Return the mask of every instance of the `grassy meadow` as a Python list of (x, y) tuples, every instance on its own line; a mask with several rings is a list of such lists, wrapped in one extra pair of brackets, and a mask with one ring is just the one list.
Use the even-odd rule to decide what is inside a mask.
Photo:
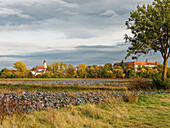
[[(129, 95), (120, 99), (110, 98), (96, 104), (83, 104), (76, 106), (70, 105), (66, 107), (62, 107), (58, 109), (54, 108), (48, 108), (45, 110), (39, 111), (35, 111), (32, 113), (15, 113), (12, 115), (6, 115), (4, 116), (0, 114), (0, 128), (48, 128), (95, 128), (109, 128), (118, 127), (122, 128), (126, 127), (143, 128), (170, 128), (170, 93), (163, 93), (162, 94), (146, 95), (135, 96)], [(134, 82), (134, 80), (128, 80), (118, 81), (113, 79), (108, 81), (106, 79), (106, 85), (98, 85), (94, 86), (88, 85), (80, 85), (76, 84), (74, 85), (52, 84), (36, 84), (30, 83), (32, 84), (20, 83), (8, 83), (8, 80), (28, 80), (32, 81), (37, 80), (78, 80), (76, 79), (67, 79), (63, 78), (59, 79), (45, 79), (41, 78), (39, 79), (29, 78), (31, 79), (25, 78), (27, 79), (5, 79), (6, 81), (5, 83), (1, 82), (0, 85), (0, 93), (3, 93), (11, 91), (22, 92), (26, 91), (30, 91), (30, 94), (40, 90), (45, 91), (86, 91), (84, 92), (93, 91), (112, 91), (118, 92), (127, 91), (129, 84)], [(123, 83), (128, 83), (124, 85), (107, 85), (107, 83)], [(144, 84), (151, 80), (145, 79)], [(139, 85), (141, 81), (137, 81)]]
[(7, 116), (1, 121), (0, 128), (25, 128), (29, 127), (36, 128), (44, 128), (48, 127), (55, 128), (87, 128), (85, 127), (92, 128), (101, 128), (124, 127), (132, 127), (149, 128), (153, 127), (166, 128), (170, 127), (170, 94), (157, 94), (153, 95), (143, 95), (139, 97), (137, 103), (133, 102), (128, 102), (113, 100), (103, 102), (96, 105), (94, 104), (88, 104), (77, 106), (70, 106), (58, 109), (54, 109), (50, 108), (48, 110), (40, 112), (36, 111), (30, 114), (15, 114), (11, 116)]

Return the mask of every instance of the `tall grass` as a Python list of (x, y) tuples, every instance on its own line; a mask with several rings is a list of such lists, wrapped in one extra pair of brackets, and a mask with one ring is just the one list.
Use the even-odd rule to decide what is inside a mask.
[(165, 90), (170, 89), (170, 80), (162, 81), (161, 77), (153, 77), (153, 81), (152, 82), (153, 86), (157, 89), (164, 89)]
[(164, 128), (170, 128), (170, 112), (169, 114), (170, 108), (170, 94), (158, 94), (153, 96), (149, 96), (145, 95), (140, 97), (137, 103), (118, 102), (117, 104), (113, 103), (106, 104), (104, 102), (96, 105), (94, 104), (89, 104), (77, 106), (70, 106), (63, 108), (59, 109), (55, 109), (49, 108), (45, 111), (38, 112), (38, 111), (34, 112), (30, 114), (20, 114), (22, 115), (15, 114), (11, 116), (6, 116), (2, 122), (0, 128), (18, 128), (18, 127), (22, 128), (26, 128), (30, 127), (35, 128), (45, 128), (49, 127), (54, 128), (86, 128), (84, 127), (91, 128), (111, 128), (116, 127), (120, 128), (124, 127), (139, 128), (152, 128), (150, 127), (157, 128), (155, 127)]
[[(0, 103), (0, 124), (3, 121), (5, 116), (13, 115), (14, 114), (18, 114), (29, 113), (33, 111), (37, 110), (37, 111), (46, 109), (46, 107), (43, 107), (44, 105), (41, 106), (41, 101), (36, 101), (37, 104), (39, 104), (36, 108), (32, 109), (30, 108), (34, 103), (35, 102), (30, 100), (26, 98), (24, 98), (21, 94), (21, 97), (17, 97), (15, 96), (9, 97), (10, 94), (6, 93), (5, 93), (3, 97), (1, 98)], [(102, 95), (104, 101), (101, 102), (104, 102), (106, 104), (113, 104), (118, 103), (122, 101), (127, 102), (137, 102), (138, 96), (133, 93), (129, 92), (127, 92), (121, 95), (116, 95), (115, 97), (114, 93), (102, 93), (100, 96)], [(79, 97), (79, 94), (75, 94), (75, 95), (70, 94), (73, 98), (74, 99), (75, 97)], [(61, 103), (59, 107), (63, 107), (66, 106), (66, 103), (64, 106), (64, 103)], [(94, 103), (93, 101), (89, 99), (89, 102), (87, 103)], [(102, 101), (97, 101), (99, 102), (94, 102), (97, 104), (98, 104)], [(78, 105), (72, 101), (74, 103), (71, 105)], [(84, 111), (88, 114), (88, 110)], [(93, 111), (91, 108), (89, 111)], [(58, 98), (60, 98), (59, 95)], [(97, 96), (96, 94), (95, 96)], [(53, 107), (52, 105), (51, 107)], [(97, 116), (96, 118), (98, 118)], [(68, 106), (68, 103), (67, 105)]]
[(141, 78), (136, 78), (132, 80), (130, 80), (130, 84), (127, 88), (130, 90), (134, 90), (138, 91), (143, 90), (147, 91), (160, 90), (166, 90), (170, 89), (170, 80), (164, 81), (162, 81), (161, 77), (155, 76), (154, 76), (152, 80), (153, 81), (149, 81), (145, 79)]
[(139, 78), (134, 78), (136, 79), (132, 79), (129, 81), (130, 83), (129, 87), (128, 85), (128, 90), (137, 90), (135, 91), (144, 90), (149, 90), (154, 89), (152, 85), (151, 81), (145, 80), (147, 79)]
[(28, 106), (26, 105), (25, 104), (24, 99), (22, 98), (20, 99), (16, 98), (12, 98), (12, 99), (7, 96), (8, 95), (6, 92), (0, 102), (0, 122), (1, 124), (5, 116), (9, 115), (16, 114), (20, 115), (26, 112), (27, 112), (27, 110)]

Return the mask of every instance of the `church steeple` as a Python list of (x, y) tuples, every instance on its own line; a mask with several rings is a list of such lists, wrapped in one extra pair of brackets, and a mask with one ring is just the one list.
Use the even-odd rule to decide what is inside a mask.
[(43, 62), (43, 65), (46, 70), (47, 68), (47, 64), (45, 59)]

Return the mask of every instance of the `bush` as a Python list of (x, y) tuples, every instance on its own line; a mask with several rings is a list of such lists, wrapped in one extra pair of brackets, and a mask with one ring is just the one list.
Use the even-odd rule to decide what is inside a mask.
[(39, 75), (36, 75), (36, 78), (41, 78), (41, 74), (37, 74)]
[(153, 79), (152, 83), (155, 88), (158, 89), (162, 89), (167, 90), (165, 89), (170, 89), (170, 80), (164, 81), (162, 81), (161, 77), (154, 77), (151, 79)]
[(146, 79), (142, 78), (134, 78), (136, 79), (131, 79), (130, 82), (130, 87), (129, 85), (128, 90), (137, 90), (135, 91), (144, 90), (149, 90), (154, 88), (152, 85), (152, 83)]
[(137, 91), (131, 92), (126, 91), (126, 93), (122, 96), (122, 100), (125, 102), (136, 102), (137, 104), (138, 98), (138, 92)]
[(32, 72), (29, 72), (27, 77), (30, 78), (34, 78), (34, 74), (33, 76)]

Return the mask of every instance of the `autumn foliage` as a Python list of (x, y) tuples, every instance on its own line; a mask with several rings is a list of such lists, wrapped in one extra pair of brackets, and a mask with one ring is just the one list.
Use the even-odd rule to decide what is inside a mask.
[[(122, 63), (121, 62), (120, 66), (114, 66), (110, 63), (106, 63), (104, 66), (92, 65), (88, 65), (84, 63), (82, 63), (76, 66), (73, 66), (73, 65), (61, 62), (55, 62), (47, 66), (47, 70), (38, 75), (34, 76), (32, 73), (32, 70), (27, 70), (27, 67), (25, 63), (19, 62), (14, 63), (14, 66), (15, 70), (10, 70), (6, 68), (2, 69), (0, 72), (0, 78), (35, 78), (33, 77), (42, 78), (151, 78), (154, 76), (161, 76), (161, 74), (163, 71), (163, 66), (161, 65), (156, 65), (158, 66), (152, 68), (150, 67), (139, 67), (137, 71), (134, 71), (134, 66), (130, 64), (125, 66), (123, 60)], [(168, 66), (167, 77), (170, 78), (170, 69)]]

